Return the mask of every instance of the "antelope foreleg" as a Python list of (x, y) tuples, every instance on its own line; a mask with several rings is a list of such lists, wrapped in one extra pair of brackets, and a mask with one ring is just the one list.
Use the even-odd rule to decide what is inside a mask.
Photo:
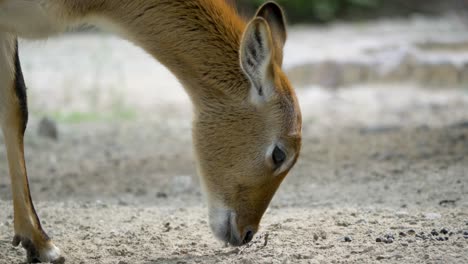
[(16, 37), (8, 33), (4, 33), (0, 32), (0, 124), (3, 135), (6, 148), (10, 174), (13, 199), (14, 217), (14, 227), (15, 235), (12, 243), (16, 246), (20, 244), (27, 250), (28, 262), (46, 262), (61, 263), (65, 260), (60, 255), (60, 251), (52, 242), (42, 228), (31, 198), (29, 188), (24, 156), (24, 149), (23, 140), (26, 127), (28, 114), (27, 110), (26, 91), (19, 61), (17, 43)]

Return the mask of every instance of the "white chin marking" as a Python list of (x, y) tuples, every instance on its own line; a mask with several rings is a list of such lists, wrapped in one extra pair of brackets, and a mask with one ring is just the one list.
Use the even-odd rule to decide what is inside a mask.
[(60, 249), (54, 245), (52, 244), (50, 244), (50, 246), (40, 252), (40, 260), (44, 262), (51, 262), (60, 258), (61, 254)]
[(231, 210), (226, 208), (220, 207), (216, 207), (214, 208), (210, 208), (209, 216), (210, 224), (211, 229), (216, 237), (221, 240), (224, 241), (229, 237), (231, 230), (231, 220), (230, 222), (232, 212)]

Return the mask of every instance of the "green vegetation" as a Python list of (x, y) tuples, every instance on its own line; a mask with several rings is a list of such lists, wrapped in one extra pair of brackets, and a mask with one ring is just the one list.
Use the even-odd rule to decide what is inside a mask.
[(60, 123), (70, 123), (74, 124), (78, 123), (97, 122), (129, 121), (134, 120), (138, 117), (135, 111), (128, 109), (121, 109), (116, 111), (100, 112), (96, 112), (90, 111), (86, 112), (72, 111), (63, 111), (40, 113), (34, 113), (35, 116), (50, 116), (54, 120)]

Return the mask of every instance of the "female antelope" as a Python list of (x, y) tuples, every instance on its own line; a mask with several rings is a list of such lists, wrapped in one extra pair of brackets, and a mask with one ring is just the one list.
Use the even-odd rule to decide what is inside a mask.
[(17, 37), (32, 38), (44, 38), (64, 31), (68, 28), (83, 23), (92, 24), (114, 32), (140, 46), (170, 69), (182, 83), (194, 104), (193, 139), (199, 174), (208, 198), (210, 225), (217, 238), (237, 246), (250, 242), (257, 230), (261, 218), (277, 188), (298, 158), (301, 144), (301, 115), (295, 94), (281, 68), (286, 34), (284, 17), (280, 7), (271, 2), (264, 4), (253, 19), (246, 24), (224, 0), (39, 0), (0, 0), (0, 122), (7, 151), (12, 187), (14, 210), (14, 245), (22, 244), (28, 254), (28, 261), (64, 262), (60, 252), (42, 229), (30, 196), (24, 158), (23, 135), (26, 127), (28, 115), (25, 88), (18, 56)]

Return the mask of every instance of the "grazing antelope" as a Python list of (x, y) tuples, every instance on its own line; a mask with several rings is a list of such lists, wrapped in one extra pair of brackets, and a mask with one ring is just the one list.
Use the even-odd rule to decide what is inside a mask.
[(193, 138), (198, 170), (208, 200), (210, 225), (216, 237), (233, 245), (238, 246), (250, 242), (257, 230), (260, 220), (277, 188), (298, 158), (301, 145), (301, 114), (295, 94), (282, 69), (283, 49), (286, 39), (285, 19), (281, 8), (271, 1), (263, 5), (252, 20), (247, 23), (223, 0), (13, 0), (0, 0), (0, 122), (6, 147), (11, 177), (14, 211), (14, 245), (21, 244), (27, 251), (29, 261), (36, 261), (60, 263), (65, 259), (43, 230), (31, 200), (24, 157), (23, 137), (28, 117), (25, 86), (19, 61), (17, 37), (37, 39), (60, 33), (71, 27), (84, 23), (95, 25), (114, 32), (140, 46), (170, 69), (184, 86), (194, 105)]

